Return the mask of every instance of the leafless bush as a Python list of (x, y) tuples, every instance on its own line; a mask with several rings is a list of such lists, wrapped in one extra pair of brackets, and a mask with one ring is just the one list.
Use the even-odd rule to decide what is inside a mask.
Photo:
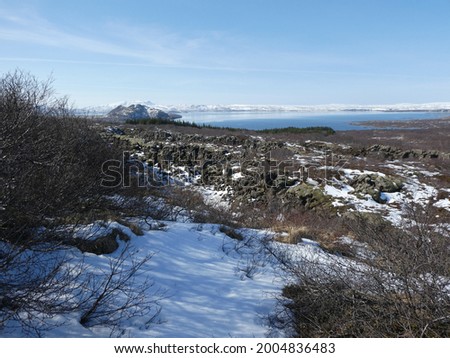
[(227, 255), (235, 257), (237, 259), (237, 263), (235, 269), (236, 274), (240, 276), (241, 280), (252, 279), (257, 275), (264, 271), (266, 266), (272, 258), (271, 254), (267, 249), (267, 245), (270, 240), (270, 235), (263, 235), (260, 233), (247, 229), (238, 231), (222, 225), (218, 230), (233, 240), (224, 240), (222, 247), (223, 252)]
[(68, 294), (75, 291), (80, 266), (76, 264), (70, 270), (65, 266), (68, 260), (63, 251), (57, 251), (42, 244), (33, 251), (27, 250), (19, 250), (9, 244), (1, 243), (0, 255), (0, 332), (4, 329), (21, 330), (23, 335), (40, 336), (48, 327), (45, 322), (46, 318), (51, 318), (55, 315), (72, 311), (77, 305), (67, 300)]
[(145, 266), (151, 258), (151, 253), (138, 260), (136, 251), (131, 248), (128, 241), (117, 257), (109, 257), (107, 267), (99, 271), (87, 264), (80, 256), (64, 250), (56, 251), (41, 245), (41, 251), (26, 250), (18, 254), (15, 249), (12, 255), (3, 244), (0, 255), (9, 257), (9, 266), (16, 270), (3, 270), (0, 279), (0, 330), (11, 331), (27, 336), (42, 336), (47, 331), (64, 322), (57, 320), (55, 324), (52, 320), (56, 315), (64, 315), (81, 311), (80, 323), (86, 327), (102, 326), (109, 329), (110, 335), (122, 335), (125, 324), (138, 320), (139, 326), (148, 329), (149, 325), (156, 322), (160, 308), (159, 301), (163, 296), (148, 277), (149, 273)]
[(296, 262), (285, 256), (280, 259), (295, 280), (283, 289), (282, 310), (271, 321), (275, 325), (291, 328), (293, 336), (306, 337), (445, 337), (449, 336), (450, 310), (450, 280), (449, 276), (450, 268), (448, 238), (440, 235), (431, 227), (425, 231), (423, 222), (417, 216), (410, 216), (412, 224), (408, 229), (400, 230), (380, 219), (357, 216), (349, 225), (359, 243), (365, 250), (352, 260), (321, 252), (319, 257), (306, 258)]
[[(82, 301), (80, 308), (83, 312), (79, 322), (86, 327), (92, 327), (96, 326), (109, 327), (113, 335), (121, 335), (125, 324), (137, 319), (141, 319), (141, 326), (146, 328), (154, 322), (160, 311), (158, 300), (162, 298), (162, 293), (150, 292), (154, 285), (148, 277), (148, 271), (143, 268), (151, 258), (153, 254), (148, 254), (140, 259), (136, 259), (136, 252), (127, 244), (117, 258), (110, 258), (108, 268), (101, 274), (90, 274), (83, 284)], [(140, 275), (146, 275), (146, 279), (138, 280)]]
[[(73, 242), (70, 231), (76, 230), (77, 224), (94, 219), (99, 213), (109, 215), (113, 212), (120, 214), (113, 201), (107, 198), (116, 192), (100, 186), (102, 162), (118, 155), (91, 127), (89, 122), (72, 115), (65, 98), (59, 99), (53, 96), (50, 81), (42, 82), (31, 75), (17, 70), (0, 78), (0, 258), (0, 331), (16, 324), (21, 328), (24, 334), (39, 335), (48, 327), (49, 318), (84, 308), (83, 323), (89, 325), (106, 321), (109, 313), (112, 322), (118, 323), (123, 317), (131, 317), (148, 312), (143, 293), (148, 284), (132, 288), (139, 270), (149, 258), (133, 262), (132, 253), (126, 251), (118, 260), (112, 260), (110, 266), (103, 279), (97, 276), (83, 277), (84, 262), (74, 259), (70, 246)], [(88, 300), (83, 290), (88, 283), (95, 282), (98, 286), (92, 289)], [(62, 225), (70, 224), (66, 230), (61, 230)], [(124, 267), (126, 259), (132, 263)]]
[(172, 187), (170, 192), (165, 197), (165, 201), (167, 208), (171, 210), (173, 215), (177, 217), (183, 216), (196, 223), (214, 223), (227, 225), (232, 227), (235, 226), (238, 219), (233, 213), (233, 211), (219, 206), (210, 205), (206, 203), (202, 195), (198, 192), (189, 188), (176, 187)]
[(55, 220), (67, 215), (88, 210), (98, 205), (104, 191), (100, 186), (101, 162), (115, 154), (90, 127), (88, 122), (71, 115), (66, 99), (53, 98), (50, 82), (41, 82), (31, 75), (18, 71), (0, 78), (0, 95), (1, 145), (0, 149), (1, 217), (1, 239), (17, 242), (28, 240), (33, 228), (43, 225), (47, 227), (55, 224)]

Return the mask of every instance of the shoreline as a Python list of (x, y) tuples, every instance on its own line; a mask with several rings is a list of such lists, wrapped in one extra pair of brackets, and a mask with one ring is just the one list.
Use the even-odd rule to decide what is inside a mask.
[(349, 123), (355, 126), (373, 127), (371, 129), (384, 129), (388, 130), (393, 129), (410, 129), (408, 130), (422, 129), (450, 128), (450, 116), (448, 117), (433, 119), (422, 119), (400, 120), (384, 120), (362, 121), (357, 121)]

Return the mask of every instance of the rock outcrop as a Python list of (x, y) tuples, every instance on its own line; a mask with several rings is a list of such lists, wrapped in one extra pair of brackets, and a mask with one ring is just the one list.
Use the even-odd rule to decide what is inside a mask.
[(403, 185), (402, 181), (400, 179), (389, 176), (383, 176), (375, 174), (361, 174), (349, 184), (356, 190), (354, 191), (363, 195), (368, 194), (376, 201), (382, 204), (383, 200), (381, 197), (381, 192), (391, 193), (398, 192), (402, 189)]

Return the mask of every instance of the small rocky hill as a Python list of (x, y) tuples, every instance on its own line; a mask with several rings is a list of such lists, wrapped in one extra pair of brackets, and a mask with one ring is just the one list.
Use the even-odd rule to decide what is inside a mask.
[(134, 119), (156, 119), (173, 120), (181, 117), (181, 115), (174, 113), (168, 113), (158, 109), (149, 107), (141, 104), (132, 104), (134, 105), (126, 106), (120, 105), (115, 108), (109, 112), (106, 116), (106, 118), (111, 120), (118, 121), (124, 121)]

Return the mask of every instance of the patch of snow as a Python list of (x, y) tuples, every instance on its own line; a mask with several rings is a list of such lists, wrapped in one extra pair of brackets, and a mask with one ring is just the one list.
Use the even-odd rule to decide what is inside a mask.
[(341, 189), (339, 189), (333, 186), (329, 185), (325, 185), (324, 192), (328, 195), (339, 198), (349, 198), (349, 193), (354, 191), (354, 190), (351, 186), (347, 185), (343, 185)]
[(230, 194), (231, 189), (227, 188), (226, 190), (216, 190), (212, 187), (196, 187), (195, 189), (202, 194), (204, 200), (206, 204), (216, 207), (227, 209), (229, 208), (229, 200), (228, 198)]
[(437, 195), (437, 190), (433, 187), (429, 185), (421, 183), (417, 180), (411, 180), (404, 184), (405, 189), (409, 192), (412, 197), (413, 201), (420, 204), (425, 205), (427, 204), (429, 200)]
[(404, 199), (403, 194), (399, 192), (391, 193), (381, 192), (380, 195), (380, 199), (384, 201), (387, 204), (397, 203), (401, 203)]
[(243, 172), (238, 172), (233, 174), (232, 175), (232, 179), (234, 180), (238, 180), (244, 177), (245, 176), (241, 173)]
[(300, 244), (309, 245), (315, 246), (316, 247), (320, 247), (320, 246), (316, 241), (306, 238), (301, 238)]
[(313, 179), (308, 177), (306, 180), (306, 183), (311, 185), (315, 186), (319, 185), (319, 182)]
[(435, 207), (442, 208), (447, 210), (450, 211), (450, 200), (447, 198), (439, 200), (435, 203), (434, 204)]
[(150, 262), (151, 274), (157, 285), (167, 290), (170, 297), (160, 303), (163, 308), (160, 319), (164, 322), (142, 336), (165, 337), (263, 337), (267, 332), (263, 319), (274, 307), (274, 297), (279, 291), (281, 284), (271, 267), (252, 278), (243, 280), (236, 270), (240, 258), (224, 253), (224, 245), (236, 245), (236, 241), (217, 231), (210, 225), (203, 226), (202, 230), (198, 231), (195, 224), (170, 223), (167, 232), (148, 233), (144, 245), (157, 253)]
[(381, 172), (377, 172), (366, 170), (360, 171), (362, 170), (346, 168), (343, 168), (339, 170), (344, 173), (348, 178), (353, 179), (358, 176), (365, 174), (370, 174), (377, 175), (383, 177), (384, 177), (387, 175)]
[(425, 176), (432, 177), (440, 175), (440, 173), (438, 172), (432, 172), (425, 170), (421, 170), (420, 173)]
[[(198, 337), (265, 337), (269, 332), (266, 319), (275, 307), (278, 297), (285, 282), (281, 277), (278, 265), (273, 261), (264, 259), (263, 255), (258, 260), (254, 260), (255, 254), (261, 247), (261, 241), (267, 233), (240, 229), (240, 233), (247, 237), (245, 245), (239, 248), (241, 241), (233, 240), (219, 230), (219, 225), (166, 222), (165, 230), (145, 231), (143, 236), (136, 236), (127, 228), (117, 223), (109, 223), (111, 228), (118, 227), (131, 236), (131, 247), (136, 253), (134, 259), (138, 260), (150, 253), (155, 253), (143, 268), (145, 274), (138, 275), (136, 284), (146, 279), (147, 275), (155, 284), (146, 294), (155, 295), (157, 291), (164, 293), (158, 304), (162, 309), (158, 317), (158, 322), (146, 327), (130, 320), (126, 322), (125, 335), (131, 337), (157, 337), (161, 338)], [(86, 328), (78, 323), (80, 312), (68, 315), (57, 315), (50, 321), (61, 324), (45, 332), (45, 337), (107, 337), (111, 331), (104, 327)], [(86, 263), (86, 268), (98, 273), (108, 268), (110, 261), (119, 257), (117, 252), (110, 255), (83, 254), (74, 248), (71, 252), (73, 257)], [(8, 336), (19, 336), (20, 331), (9, 331)], [(270, 330), (270, 334), (282, 334)], [(91, 230), (91, 226), (87, 226), (86, 231)], [(125, 243), (120, 242), (123, 249)]]

